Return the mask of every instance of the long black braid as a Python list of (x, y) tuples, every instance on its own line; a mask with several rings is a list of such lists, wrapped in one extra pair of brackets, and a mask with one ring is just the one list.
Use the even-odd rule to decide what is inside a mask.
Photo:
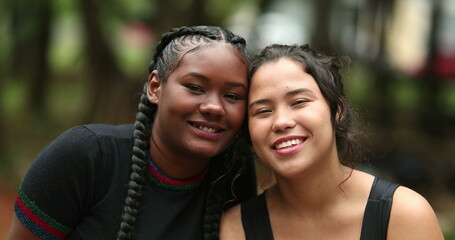
[[(256, 186), (250, 148), (249, 140), (245, 121), (237, 137), (227, 150), (211, 159), (207, 179), (209, 183), (209, 188), (203, 222), (204, 239), (218, 239), (219, 222), (222, 211), (236, 203), (256, 195)], [(162, 35), (160, 42), (156, 46), (155, 54), (148, 70), (149, 74), (154, 70), (158, 70), (158, 75), (164, 86), (170, 73), (174, 71), (182, 57), (187, 53), (199, 49), (211, 42), (224, 41), (234, 46), (242, 55), (247, 65), (248, 61), (244, 39), (221, 27), (202, 26), (174, 28)], [(147, 82), (143, 89), (134, 126), (134, 144), (132, 158), (132, 171), (129, 179), (127, 197), (126, 197), (117, 238), (118, 240), (133, 239), (134, 228), (139, 211), (139, 205), (143, 192), (143, 187), (145, 179), (146, 157), (149, 151), (151, 128), (157, 110), (157, 106), (151, 103), (147, 97)]]

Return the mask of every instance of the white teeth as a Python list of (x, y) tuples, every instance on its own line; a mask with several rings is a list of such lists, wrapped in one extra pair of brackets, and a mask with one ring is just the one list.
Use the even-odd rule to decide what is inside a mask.
[(283, 142), (275, 146), (275, 149), (279, 149), (292, 146), (292, 145), (296, 145), (302, 143), (302, 140), (300, 139), (294, 139), (292, 140), (288, 140), (290, 141)]
[(214, 133), (216, 130), (217, 129), (211, 128), (200, 126), (198, 126), (199, 129), (209, 132)]

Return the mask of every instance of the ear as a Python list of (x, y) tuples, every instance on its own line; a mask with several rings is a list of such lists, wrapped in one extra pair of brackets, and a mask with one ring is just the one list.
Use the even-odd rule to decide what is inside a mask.
[(338, 107), (336, 112), (335, 119), (337, 123), (339, 123), (341, 119), (341, 111), (340, 107)]
[(345, 108), (346, 107), (344, 101), (343, 101), (341, 105), (338, 106), (335, 117), (336, 122), (338, 123), (343, 120), (344, 120)]
[(147, 92), (147, 96), (149, 101), (154, 104), (158, 104), (162, 88), (162, 83), (158, 76), (157, 70), (154, 70), (149, 76), (148, 81)]

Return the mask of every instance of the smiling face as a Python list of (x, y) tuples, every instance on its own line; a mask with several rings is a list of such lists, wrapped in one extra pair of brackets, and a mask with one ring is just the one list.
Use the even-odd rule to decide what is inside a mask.
[(158, 108), (152, 130), (152, 144), (157, 145), (151, 147), (151, 151), (157, 148), (177, 161), (192, 159), (206, 160), (221, 152), (232, 142), (243, 122), (245, 115), (248, 86), (247, 75), (247, 67), (239, 52), (230, 45), (223, 43), (211, 43), (211, 44), (195, 50), (184, 55), (179, 63), (178, 67), (170, 74), (164, 86), (154, 70), (149, 79), (149, 90), (148, 95), (151, 102), (157, 104)]
[(304, 71), (303, 65), (289, 59), (283, 58), (277, 61), (265, 63), (252, 76), (248, 102), (249, 129), (254, 149), (260, 159), (280, 176), (293, 176), (301, 173), (310, 168), (320, 165), (327, 160), (337, 159), (335, 136), (330, 117), (330, 109), (313, 77)]

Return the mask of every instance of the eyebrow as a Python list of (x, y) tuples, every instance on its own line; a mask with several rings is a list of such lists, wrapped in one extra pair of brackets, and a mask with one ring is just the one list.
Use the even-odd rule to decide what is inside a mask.
[(185, 73), (184, 77), (188, 76), (192, 76), (203, 80), (205, 81), (209, 81), (210, 79), (203, 75), (196, 72), (190, 72), (186, 74)]
[(254, 101), (248, 105), (248, 108), (250, 108), (255, 105), (260, 104), (262, 104), (267, 103), (272, 101), (268, 99), (259, 99)]
[[(210, 79), (204, 75), (201, 74), (196, 72), (190, 72), (184, 75), (185, 76), (192, 76), (208, 82)], [(234, 82), (226, 82), (225, 85), (227, 85), (235, 87), (240, 87), (244, 89), (246, 92), (247, 88), (246, 85), (242, 83)]]
[(287, 94), (286, 92), (286, 96), (291, 96), (301, 93), (308, 93), (314, 96), (314, 92), (311, 90), (307, 88), (299, 88), (301, 89), (296, 89), (288, 92)]
[[(314, 96), (314, 95), (313, 91), (307, 88), (299, 88), (301, 89), (296, 89), (288, 92), (287, 91), (286, 96), (293, 96), (303, 92), (305, 93), (309, 93), (309, 94)], [(265, 99), (259, 99), (254, 101), (248, 105), (248, 108), (250, 108), (255, 105), (260, 104), (268, 103), (272, 101), (269, 99), (263, 98)]]

